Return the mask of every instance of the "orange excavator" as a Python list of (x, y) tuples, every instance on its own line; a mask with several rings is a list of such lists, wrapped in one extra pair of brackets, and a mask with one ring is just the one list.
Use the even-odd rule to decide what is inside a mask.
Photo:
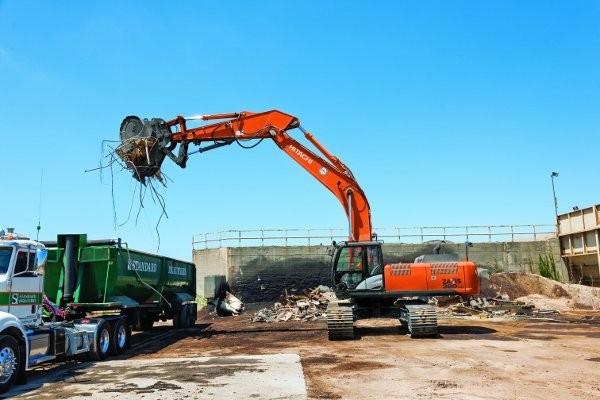
[[(349, 228), (348, 240), (332, 244), (331, 278), (338, 300), (329, 304), (327, 312), (328, 339), (354, 339), (354, 320), (373, 317), (397, 317), (413, 337), (437, 336), (437, 319), (435, 309), (427, 301), (427, 297), (451, 295), (470, 296), (479, 294), (479, 279), (475, 264), (468, 261), (452, 261), (384, 264), (381, 243), (372, 232), (370, 208), (366, 197), (349, 168), (320, 144), (311, 133), (303, 129), (298, 118), (277, 110), (258, 113), (246, 112), (185, 117), (180, 116), (168, 121), (159, 118), (147, 119), (131, 116), (125, 117), (120, 128), (121, 145), (115, 150), (125, 165), (143, 185), (150, 178), (162, 179), (160, 169), (165, 157), (169, 158), (184, 169), (189, 155), (237, 143), (244, 147), (252, 147), (264, 139), (272, 139), (277, 146), (327, 188), (340, 202), (348, 218)], [(292, 137), (289, 132), (297, 128), (318, 151), (320, 155), (305, 146)], [(197, 120), (206, 121), (221, 120), (188, 129), (187, 122)], [(194, 151), (188, 151), (191, 144), (199, 147)]]

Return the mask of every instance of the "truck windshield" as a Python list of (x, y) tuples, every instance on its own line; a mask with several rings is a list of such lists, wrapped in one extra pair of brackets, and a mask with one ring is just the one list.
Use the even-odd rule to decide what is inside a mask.
[(8, 270), (9, 265), (13, 251), (13, 247), (0, 247), (0, 274), (6, 274)]

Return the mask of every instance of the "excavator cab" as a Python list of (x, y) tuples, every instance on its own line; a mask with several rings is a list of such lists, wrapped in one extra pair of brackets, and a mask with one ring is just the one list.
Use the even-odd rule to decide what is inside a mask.
[(332, 282), (338, 296), (343, 298), (349, 296), (351, 292), (364, 291), (381, 291), (384, 289), (383, 280), (383, 260), (382, 255), (381, 242), (377, 241), (370, 241), (368, 242), (342, 242), (335, 244), (332, 256)]

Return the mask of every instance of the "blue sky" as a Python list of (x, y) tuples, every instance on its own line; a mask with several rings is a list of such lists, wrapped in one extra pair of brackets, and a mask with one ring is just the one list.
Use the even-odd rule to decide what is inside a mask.
[(265, 141), (251, 151), (231, 146), (191, 157), (185, 170), (166, 162), (165, 171), (173, 181), (162, 191), (169, 218), (160, 222), (160, 249), (155, 227), (161, 211), (148, 197), (136, 223), (132, 220), (114, 229), (114, 211), (120, 223), (126, 220), (135, 184), (127, 171), (84, 172), (102, 163), (102, 140), (118, 140), (120, 123), (127, 114), (168, 119), (182, 115), (278, 109), (293, 115), (352, 170), (370, 200), (374, 227), (524, 224), (552, 224), (554, 216), (550, 172), (560, 172), (555, 181), (560, 212), (600, 203), (600, 179), (597, 168), (600, 90), (600, 3), (596, 1), (183, 1), (167, 2), (129, 1), (52, 2), (0, 0), (0, 128), (2, 139), (2, 181), (4, 205), (0, 210), (0, 226), (12, 226), (33, 236), (41, 214), (41, 239), (52, 239), (59, 233), (84, 232), (91, 238), (124, 238), (131, 247), (190, 260), (192, 234), (233, 229), (346, 227), (345, 215), (333, 196), (271, 143)]

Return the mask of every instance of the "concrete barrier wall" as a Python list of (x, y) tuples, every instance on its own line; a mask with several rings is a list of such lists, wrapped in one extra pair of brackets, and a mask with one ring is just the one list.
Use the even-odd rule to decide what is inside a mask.
[(329, 283), (329, 271), (330, 257), (327, 253), (327, 246), (296, 246), (276, 247), (229, 248), (230, 258), (232, 262), (228, 279), (234, 291), (248, 301), (274, 301), (287, 289), (289, 294), (300, 293), (306, 289)]
[[(330, 284), (330, 257), (327, 253), (328, 246), (264, 246), (262, 247), (235, 247), (195, 250), (192, 256), (197, 269), (197, 286), (199, 294), (211, 298), (214, 294), (214, 286), (209, 283), (220, 277), (227, 280), (235, 294), (247, 302), (275, 301), (286, 289), (291, 295), (317, 286)], [(447, 243), (441, 245), (441, 253), (450, 253), (459, 254), (462, 260), (467, 256), (479, 266), (492, 272), (518, 272), (539, 273), (540, 258), (554, 260), (560, 276), (564, 282), (568, 280), (568, 274), (560, 258), (557, 239), (541, 241), (476, 243), (467, 249), (465, 244)], [(420, 254), (432, 254), (435, 243), (429, 244), (383, 244), (384, 263), (411, 262)]]
[(197, 293), (203, 296), (213, 298), (215, 286), (222, 280), (227, 280), (228, 260), (229, 248), (216, 248), (211, 250), (193, 252), (193, 261), (196, 267), (196, 283)]

